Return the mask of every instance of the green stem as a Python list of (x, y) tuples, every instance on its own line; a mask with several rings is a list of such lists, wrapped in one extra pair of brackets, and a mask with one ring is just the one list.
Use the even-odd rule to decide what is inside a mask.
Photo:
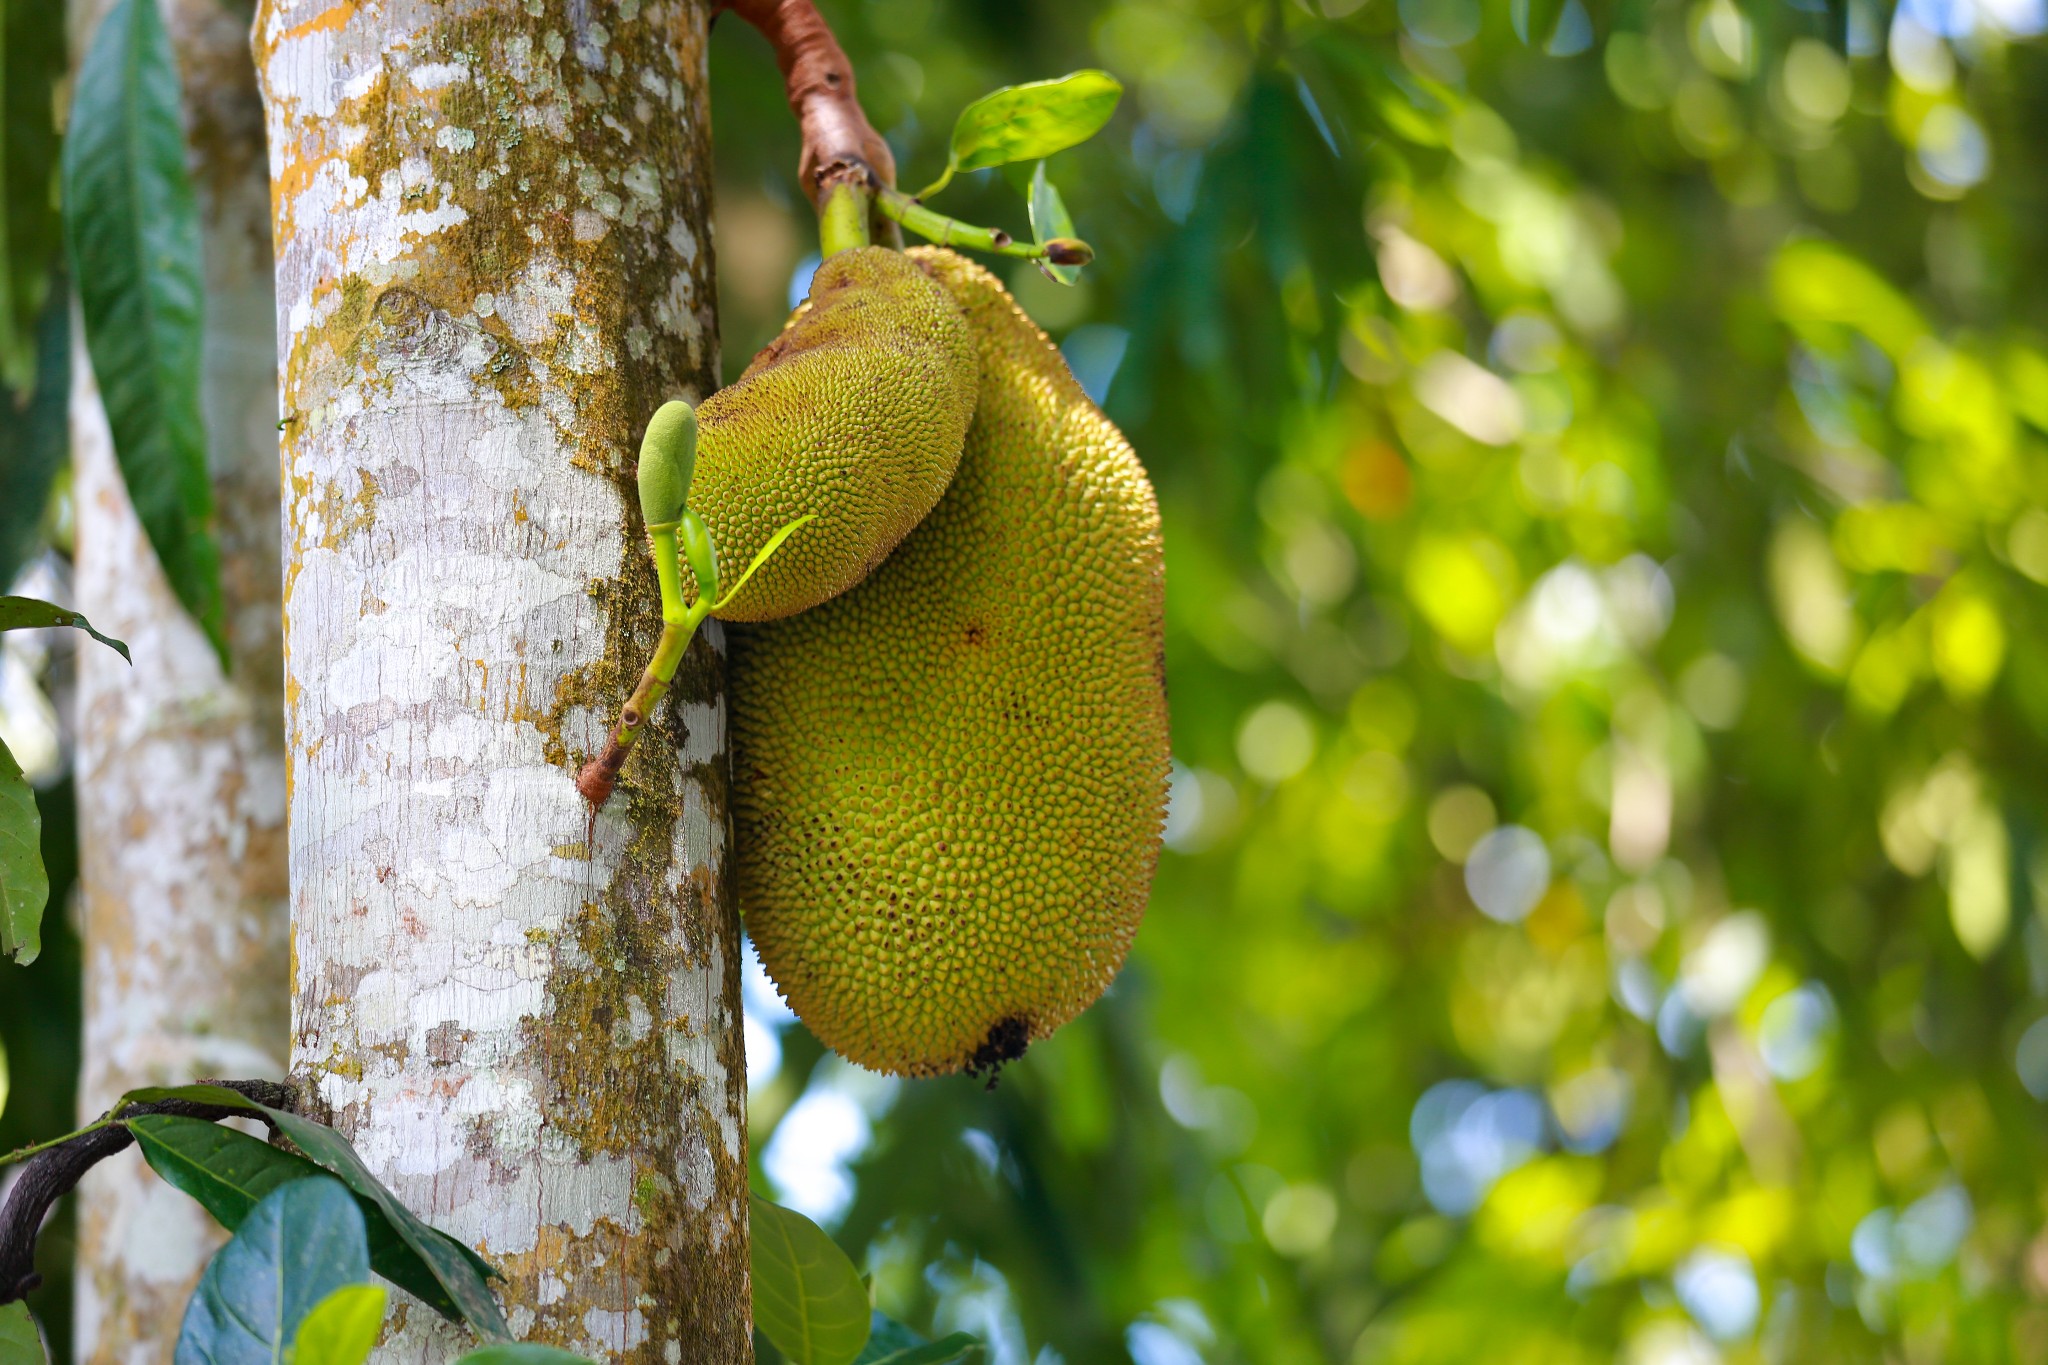
[(17, 1163), (39, 1153), (62, 1145), (75, 1139), (110, 1126), (115, 1120), (111, 1117), (104, 1117), (77, 1130), (43, 1142), (17, 1149), (0, 1156), (0, 1166)]
[(676, 521), (648, 527), (658, 577), (663, 621), (668, 627), (684, 623), (686, 610), (681, 590)]
[[(962, 246), (975, 250), (1020, 259), (1039, 261), (1057, 258), (1048, 244), (1019, 242), (1003, 230), (972, 225), (939, 213), (897, 190), (884, 186), (876, 190), (876, 206), (887, 218), (941, 246)], [(1070, 242), (1062, 254), (1083, 253), (1080, 260), (1055, 260), (1061, 264), (1081, 264), (1093, 253), (1082, 243)]]
[(821, 256), (828, 258), (842, 251), (869, 245), (868, 212), (871, 194), (866, 186), (851, 180), (840, 180), (826, 186), (819, 209)]
[(696, 603), (685, 606), (682, 595), (678, 543), (678, 522), (665, 522), (648, 528), (660, 589), (664, 627), (653, 656), (609, 736), (605, 749), (578, 772), (577, 786), (594, 812), (606, 802), (624, 765), (670, 685), (696, 631), (713, 608), (712, 595), (701, 586)]
[(608, 799), (620, 772), (670, 686), (695, 632), (712, 609), (709, 600), (702, 597), (684, 612), (682, 621), (666, 622), (653, 657), (624, 707), (603, 751), (578, 771), (577, 786), (594, 814)]

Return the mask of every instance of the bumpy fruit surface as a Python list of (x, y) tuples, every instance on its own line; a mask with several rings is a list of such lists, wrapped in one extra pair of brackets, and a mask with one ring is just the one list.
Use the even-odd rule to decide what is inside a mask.
[(776, 530), (808, 513), (815, 516), (716, 614), (737, 621), (767, 620), (806, 610), (858, 583), (930, 512), (952, 479), (974, 404), (978, 376), (965, 322), (945, 290), (905, 254), (881, 247), (838, 252), (818, 268), (806, 302), (739, 378), (699, 406), (697, 460), (688, 503), (709, 525), (724, 569), (735, 578)]
[(1157, 860), (1169, 761), (1162, 671), (1163, 568), (1157, 502), (1134, 452), (1073, 379), (1061, 356), (991, 275), (948, 251), (916, 250), (966, 313), (983, 375), (974, 420), (950, 491), (872, 576), (823, 607), (732, 636), (736, 810), (741, 908), (770, 975), (815, 1035), (853, 1061), (880, 1071), (924, 1075), (999, 1066), (1094, 1002), (1117, 972), (1138, 927)]

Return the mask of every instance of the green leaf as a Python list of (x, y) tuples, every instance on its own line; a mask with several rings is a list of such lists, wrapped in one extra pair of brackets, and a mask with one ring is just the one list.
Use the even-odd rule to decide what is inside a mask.
[[(175, 1099), (211, 1104), (267, 1117), (307, 1158), (342, 1180), (356, 1195), (372, 1204), (408, 1248), (424, 1263), (461, 1317), (476, 1331), (489, 1340), (509, 1340), (510, 1332), (486, 1281), (498, 1274), (474, 1249), (426, 1223), (410, 1211), (371, 1173), (344, 1138), (332, 1128), (286, 1111), (266, 1107), (221, 1086), (195, 1084), (175, 1087), (151, 1087), (128, 1092), (117, 1101), (116, 1112), (124, 1105)], [(386, 1275), (405, 1288), (413, 1287), (395, 1276)]]
[[(265, 1195), (291, 1180), (324, 1176), (328, 1172), (306, 1158), (236, 1130), (196, 1118), (168, 1115), (145, 1115), (123, 1121), (137, 1139), (146, 1161), (166, 1182), (195, 1199), (224, 1228), (233, 1233)], [(411, 1248), (375, 1201), (356, 1195), (367, 1228), (371, 1270), (418, 1297), (451, 1321), (462, 1321), (461, 1314), (427, 1262)]]
[(388, 1293), (380, 1285), (360, 1284), (337, 1288), (308, 1312), (300, 1324), (289, 1355), (290, 1365), (362, 1365), (378, 1341), (388, 1303)]
[(152, 0), (120, 0), (106, 15), (80, 68), (62, 158), (67, 237), (85, 322), (87, 344), (131, 501), (175, 592), (226, 659), (218, 552), (210, 533), (212, 502), (199, 390), (203, 277), (196, 201), (186, 174), (179, 84), (168, 36)]
[(23, 965), (34, 962), (40, 951), (40, 924), (49, 889), (41, 854), (41, 819), (34, 792), (5, 744), (0, 742), (0, 950)]
[(870, 1338), (867, 1345), (856, 1359), (853, 1365), (943, 1365), (981, 1347), (981, 1342), (965, 1332), (956, 1332), (936, 1341), (927, 1341), (909, 1328), (879, 1312), (872, 1315)]
[(868, 1341), (870, 1310), (865, 1290), (853, 1264), (823, 1230), (805, 1216), (751, 1194), (751, 1268), (755, 1326), (795, 1365), (851, 1365)]
[(176, 1345), (174, 1365), (281, 1365), (304, 1317), (334, 1290), (366, 1280), (369, 1273), (365, 1226), (356, 1202), (340, 1182), (325, 1176), (292, 1182), (271, 1192), (256, 1207), (233, 1238), (212, 1258), (189, 1302)]
[[(1041, 245), (1054, 238), (1071, 238), (1077, 235), (1070, 215), (1057, 188), (1047, 178), (1045, 162), (1040, 160), (1032, 177), (1029, 199), (1030, 219), (1036, 244)], [(1062, 284), (1071, 286), (1078, 280), (1081, 267), (1057, 264), (1042, 260), (1036, 263), (1043, 274)]]
[(68, 451), (68, 408), (70, 377), (70, 300), (62, 272), (55, 272), (36, 326), (33, 388), (13, 396), (0, 389), (0, 590), (11, 584), (41, 542), (52, 487)]
[(24, 1301), (16, 1301), (0, 1307), (0, 1365), (47, 1365), (47, 1358), (37, 1326)]
[(39, 599), (17, 596), (0, 596), (0, 632), (18, 629), (68, 627), (81, 629), (98, 641), (112, 648), (132, 664), (130, 652), (124, 642), (105, 635), (93, 628), (83, 615)]
[(809, 521), (815, 519), (816, 514), (805, 514), (777, 530), (756, 554), (740, 577), (717, 603), (716, 607), (721, 608), (733, 600), (751, 577), (793, 533)]
[(116, 1101), (110, 1113), (117, 1117), (130, 1106), (176, 1100), (240, 1110), (256, 1117), (272, 1112), (266, 1107), (236, 1091), (220, 1085), (205, 1083), (191, 1083), (174, 1086), (143, 1087), (123, 1093)]
[(454, 1365), (593, 1365), (587, 1358), (556, 1347), (530, 1342), (507, 1342), (480, 1348), (458, 1358)]
[(247, 1134), (201, 1119), (172, 1115), (144, 1115), (122, 1121), (137, 1140), (146, 1161), (168, 1184), (194, 1198), (229, 1232), (237, 1231), (261, 1201), (276, 1189), (297, 1180), (324, 1177), (326, 1173), (312, 1162)]
[(50, 5), (38, 0), (5, 0), (0, 5), (0, 124), (6, 131), (0, 139), (0, 381), (12, 388), (28, 384), (30, 366), (42, 364), (30, 351), (30, 337), (38, 330), (37, 317), (48, 313), (48, 279), (61, 242), (54, 190), (59, 141), (54, 113), (56, 87), (68, 70), (64, 27)]
[(952, 136), (948, 168), (941, 178), (917, 197), (928, 200), (960, 172), (1043, 158), (1091, 138), (1112, 117), (1122, 92), (1121, 82), (1103, 70), (1084, 69), (1060, 78), (1001, 88), (971, 103), (959, 114)]

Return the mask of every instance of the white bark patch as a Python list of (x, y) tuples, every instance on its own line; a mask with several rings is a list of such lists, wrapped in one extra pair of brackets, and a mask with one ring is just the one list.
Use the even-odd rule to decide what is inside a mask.
[(437, 90), (454, 83), (468, 81), (470, 73), (466, 62), (430, 62), (412, 68), (408, 73), (408, 79), (414, 88), (422, 91)]

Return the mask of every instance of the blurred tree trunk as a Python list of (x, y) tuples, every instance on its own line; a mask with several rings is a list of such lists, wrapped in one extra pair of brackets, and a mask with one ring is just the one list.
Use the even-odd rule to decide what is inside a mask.
[[(638, 432), (659, 401), (716, 386), (703, 0), (395, 0), (360, 8), (327, 0), (262, 0), (254, 32), (273, 172), (285, 490), (285, 627), (294, 957), (293, 1070), (310, 1107), (334, 1121), (404, 1200), (496, 1262), (514, 1331), (608, 1359), (749, 1362), (743, 1053), (728, 835), (722, 644), (707, 631), (679, 676), (658, 742), (641, 744), (619, 793), (593, 824), (571, 781), (640, 671), (658, 631), (657, 595), (630, 486)], [(385, 1359), (442, 1361), (457, 1342), (415, 1303), (400, 1309)]]
[[(79, 651), (77, 762), (85, 957), (82, 1116), (100, 1114), (121, 1091), (143, 1085), (281, 1073), (288, 1046), (285, 799), (278, 567), (274, 302), (260, 103), (247, 54), (246, 25), (217, 0), (166, 0), (164, 10), (183, 78), (193, 178), (202, 216), (206, 277), (203, 391), (233, 666), (225, 676), (212, 646), (172, 593), (126, 493), (79, 329), (75, 328), (73, 409), (78, 605), (94, 622), (131, 645), (134, 667), (104, 648)], [(132, 1159), (102, 1164), (81, 1189), (76, 1324), (81, 1360), (165, 1359), (188, 1293), (221, 1235), (205, 1212)], [(73, 54), (81, 54), (111, 0), (75, 4)]]

